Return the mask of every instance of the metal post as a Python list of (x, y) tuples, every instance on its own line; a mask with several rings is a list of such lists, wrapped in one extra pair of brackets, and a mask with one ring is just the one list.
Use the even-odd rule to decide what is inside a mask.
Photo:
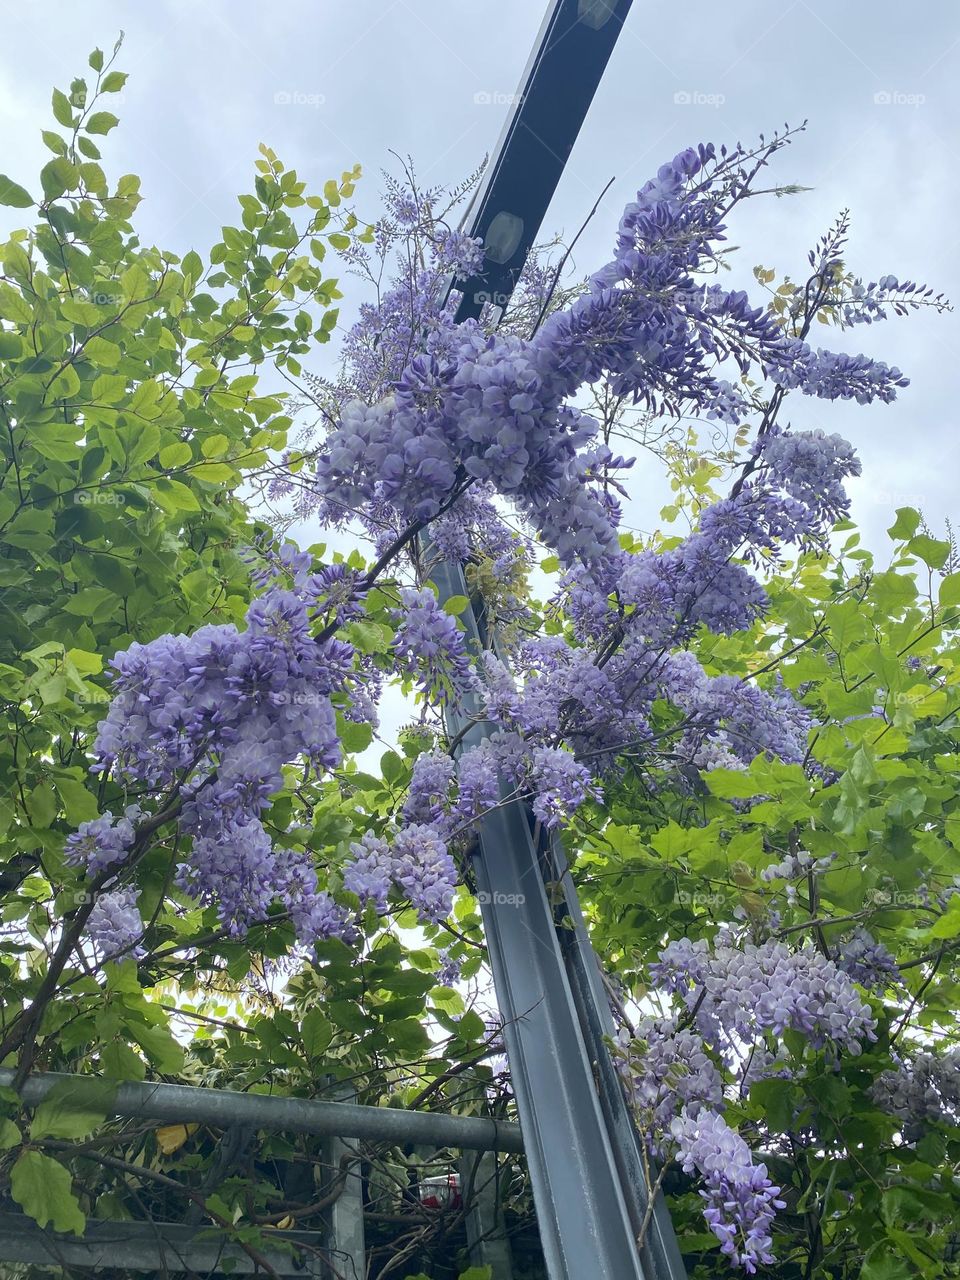
[[(195, 1121), (225, 1129), (240, 1124), (251, 1128), (328, 1135), (352, 1134), (356, 1139), (400, 1143), (412, 1141), (464, 1149), (520, 1152), (524, 1149), (518, 1125), (478, 1116), (464, 1116), (282, 1096), (257, 1095), (245, 1092), (156, 1083), (125, 1082), (112, 1089), (106, 1088), (96, 1096), (96, 1103), (106, 1114), (174, 1123)], [(93, 1077), (80, 1077), (64, 1073), (38, 1073), (27, 1078), (18, 1091), (23, 1104), (36, 1107), (56, 1085), (75, 1081), (110, 1084)], [(0, 1087), (12, 1087), (16, 1071), (0, 1067)]]
[[(89, 1219), (82, 1236), (62, 1235), (41, 1227), (25, 1215), (0, 1212), (0, 1261), (71, 1269), (90, 1269), (95, 1273), (116, 1269), (128, 1273), (206, 1275), (264, 1275), (263, 1269), (237, 1243), (213, 1237), (209, 1228), (167, 1223), (101, 1221)], [(266, 1245), (261, 1251), (276, 1275), (296, 1277), (320, 1273), (312, 1270), (312, 1260), (323, 1252), (324, 1238), (320, 1232), (272, 1231), (271, 1240), (302, 1247), (286, 1253)], [(0, 1275), (9, 1274), (0, 1265)]]
[(676, 1236), (663, 1195), (657, 1194), (649, 1214), (651, 1162), (645, 1151), (624, 1094), (623, 1085), (604, 1040), (616, 1032), (609, 999), (604, 989), (599, 960), (590, 942), (576, 890), (562, 843), (556, 833), (549, 842), (552, 859), (551, 877), (561, 884), (563, 899), (558, 911), (562, 927), (564, 915), (572, 928), (560, 927), (559, 934), (567, 972), (600, 1087), (601, 1102), (621, 1176), (630, 1190), (629, 1200), (638, 1234), (643, 1229), (645, 1261), (652, 1276), (663, 1280), (686, 1275)]
[[(551, 1280), (646, 1280), (636, 1241), (636, 1213), (630, 1209), (601, 1108), (599, 1091), (565, 966), (526, 810), (502, 784), (502, 805), (482, 818), (475, 869), (485, 933), (532, 1184), (542, 1246)], [(479, 744), (492, 730), (483, 719), (479, 696), (473, 695), (447, 711), (451, 734), (460, 736), (461, 752)], [(441, 563), (430, 572), (442, 600), (469, 594), (461, 566)], [(471, 607), (460, 615), (475, 650), (482, 644), (476, 618)]]
[[(535, 846), (528, 811), (502, 790), (503, 804), (481, 821), (475, 870), (486, 938), (528, 1160), (540, 1232), (550, 1280), (674, 1280), (687, 1276), (662, 1196), (657, 1196), (651, 1223), (646, 1223), (650, 1195), (642, 1149), (604, 1040), (611, 1027), (610, 1013), (571, 879), (564, 877), (564, 906), (574, 925), (574, 940), (561, 939), (543, 879), (544, 848)], [(630, 0), (556, 0), (550, 5), (500, 141), (488, 165), (481, 189), (463, 222), (464, 231), (483, 240), (486, 255), (477, 276), (459, 285), (458, 321), (477, 316), (486, 302), (505, 310), (630, 7)], [(448, 726), (462, 753), (490, 733), (476, 695), (447, 710)], [(441, 564), (430, 572), (442, 600), (469, 595), (460, 564)], [(470, 607), (460, 615), (472, 646), (479, 651), (481, 638), (476, 615)], [(645, 1223), (647, 1232), (642, 1252), (636, 1238)]]
[(505, 1231), (502, 1205), (499, 1189), (499, 1173), (497, 1156), (493, 1153), (483, 1153), (477, 1156), (463, 1156), (460, 1161), (461, 1184), (466, 1206), (466, 1231), (472, 1267), (489, 1267), (490, 1280), (513, 1280), (512, 1258), (509, 1240)]
[[(348, 1280), (366, 1280), (366, 1255), (363, 1216), (363, 1180), (356, 1139), (337, 1134), (328, 1136), (324, 1143), (324, 1159), (334, 1179), (342, 1174), (344, 1178), (342, 1189), (327, 1210), (325, 1219), (327, 1252), (335, 1272), (326, 1269), (323, 1274), (328, 1276), (334, 1274)], [(356, 1091), (348, 1085), (337, 1086), (334, 1096), (338, 1103), (356, 1103)]]

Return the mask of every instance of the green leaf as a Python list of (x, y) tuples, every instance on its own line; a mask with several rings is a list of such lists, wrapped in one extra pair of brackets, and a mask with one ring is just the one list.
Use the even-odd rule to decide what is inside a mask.
[(951, 551), (951, 545), (949, 541), (932, 538), (926, 535), (919, 535), (912, 538), (907, 545), (907, 551), (918, 556), (922, 561), (930, 567), (938, 569), (943, 567)]
[(209, 462), (199, 464), (191, 468), (191, 475), (198, 479), (211, 483), (222, 484), (228, 484), (237, 479), (235, 468), (226, 463)]
[(167, 478), (161, 478), (156, 483), (154, 490), (158, 502), (164, 509), (172, 514), (182, 512), (199, 512), (201, 508), (198, 499), (188, 487), (178, 481)]
[(33, 312), (29, 304), (19, 291), (4, 282), (0, 282), (0, 316), (18, 324), (29, 324), (33, 319)]
[(167, 469), (180, 467), (190, 462), (194, 456), (191, 446), (182, 440), (166, 446), (159, 451), (158, 459), (161, 467)]
[(340, 735), (345, 753), (352, 753), (363, 752), (370, 744), (373, 737), (373, 728), (369, 723), (361, 722), (345, 721)]
[(333, 1029), (330, 1023), (320, 1010), (311, 1010), (303, 1019), (301, 1023), (301, 1034), (308, 1057), (312, 1059), (321, 1058), (333, 1038)]
[(0, 174), (0, 204), (13, 207), (22, 208), (30, 207), (34, 204), (34, 200), (24, 188), (10, 179), (6, 175)]
[(192, 250), (183, 257), (181, 264), (181, 270), (184, 276), (195, 282), (199, 280), (203, 272), (203, 264), (199, 254)]
[(102, 50), (95, 48), (90, 54), (88, 58), (88, 65), (94, 70), (98, 72), (102, 70), (104, 63), (104, 55)]
[(739, 770), (717, 768), (709, 770), (703, 774), (703, 780), (711, 793), (721, 798), (750, 798), (759, 794), (762, 788), (760, 783), (749, 774)]
[(52, 96), (52, 106), (53, 114), (58, 123), (67, 128), (72, 128), (74, 121), (73, 109), (67, 96), (60, 89), (54, 89)]
[(472, 1266), (459, 1274), (458, 1280), (492, 1280), (492, 1269), (490, 1265), (485, 1265), (481, 1266)]
[(939, 603), (944, 609), (960, 604), (960, 570), (944, 577), (941, 583), (939, 593)]
[(70, 399), (79, 392), (81, 385), (80, 377), (72, 364), (68, 364), (59, 372), (50, 385), (48, 392), (49, 397), (53, 399)]
[(100, 86), (101, 91), (105, 93), (113, 93), (121, 91), (125, 84), (128, 78), (128, 73), (117, 71), (110, 71), (103, 79)]
[(84, 125), (86, 132), (96, 135), (105, 135), (119, 123), (118, 117), (109, 112), (103, 111), (95, 113), (88, 118)]
[(46, 1138), (79, 1139), (86, 1138), (105, 1122), (114, 1094), (113, 1086), (97, 1078), (79, 1076), (57, 1082), (46, 1097), (36, 1108), (30, 1130), (30, 1139)]
[(11, 1120), (5, 1117), (0, 1119), (0, 1151), (8, 1150), (21, 1144), (22, 1139), (20, 1130), (16, 1124)]
[(887, 531), (892, 540), (905, 541), (912, 538), (920, 524), (921, 517), (918, 511), (910, 507), (896, 508), (897, 520)]
[(934, 938), (947, 939), (960, 936), (960, 897), (954, 896), (948, 900), (947, 908), (943, 913), (926, 932), (927, 936)]
[(61, 797), (67, 821), (74, 826), (98, 817), (99, 808), (96, 796), (77, 779), (62, 777), (55, 779), (55, 786)]
[(888, 1241), (881, 1241), (869, 1248), (859, 1273), (859, 1280), (910, 1280), (916, 1273)]
[(751, 1088), (749, 1093), (750, 1101), (762, 1107), (773, 1130), (785, 1133), (791, 1129), (798, 1109), (803, 1099), (802, 1093), (796, 1085), (790, 1081), (778, 1078), (771, 1078), (756, 1082)]
[(14, 1165), (10, 1175), (10, 1188), (13, 1198), (42, 1229), (51, 1223), (55, 1231), (71, 1232), (79, 1236), (83, 1233), (86, 1221), (72, 1188), (72, 1180), (69, 1172), (62, 1164), (38, 1151), (31, 1149), (23, 1151)]
[(45, 199), (49, 201), (55, 200), (66, 192), (75, 188), (79, 179), (79, 169), (65, 157), (56, 157), (45, 165), (41, 171), (40, 177)]
[(58, 808), (52, 785), (46, 781), (37, 785), (29, 794), (27, 798), (27, 807), (32, 823), (42, 829), (48, 828), (56, 816)]
[(139, 1023), (129, 1027), (130, 1036), (135, 1040), (158, 1071), (163, 1072), (174, 1073), (183, 1068), (184, 1051), (166, 1027), (150, 1026)]

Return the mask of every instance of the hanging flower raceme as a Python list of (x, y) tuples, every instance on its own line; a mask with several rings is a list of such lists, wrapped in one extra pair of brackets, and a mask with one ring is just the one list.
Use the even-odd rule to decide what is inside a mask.
[(671, 1124), (671, 1136), (676, 1144), (684, 1172), (700, 1172), (704, 1186), (700, 1193), (705, 1202), (704, 1219), (721, 1243), (721, 1250), (734, 1265), (742, 1265), (748, 1274), (755, 1274), (758, 1264), (774, 1263), (770, 1230), (777, 1209), (785, 1207), (785, 1201), (779, 1199), (780, 1189), (769, 1180), (765, 1164), (755, 1164), (747, 1143), (715, 1112), (700, 1109), (695, 1116), (684, 1110)]
[(769, 1031), (779, 1037), (787, 1029), (801, 1032), (814, 1047), (832, 1046), (858, 1055), (867, 1041), (875, 1040), (876, 1020), (847, 974), (812, 946), (792, 952), (784, 943), (771, 940), (760, 945), (735, 945), (731, 939), (721, 938), (712, 948), (706, 940), (681, 939), (670, 943), (660, 954), (660, 962), (650, 967), (653, 982), (680, 996), (704, 1038), (722, 1052), (741, 1042), (752, 1043), (758, 1034)]
[[(97, 770), (108, 770), (122, 783), (180, 795), (180, 830), (192, 840), (189, 855), (178, 867), (178, 884), (201, 902), (215, 905), (223, 924), (237, 936), (279, 904), (292, 914), (304, 944), (340, 924), (323, 907), (312, 862), (306, 854), (275, 847), (259, 819), (282, 784), (283, 766), (304, 759), (319, 773), (333, 767), (341, 756), (330, 695), (345, 688), (353, 669), (353, 650), (335, 638), (319, 642), (311, 634), (306, 600), (293, 592), (273, 586), (250, 606), (244, 631), (230, 625), (204, 627), (192, 636), (166, 636), (118, 654), (112, 662), (115, 697), (96, 738)], [(84, 826), (68, 842), (68, 856), (93, 875), (105, 867), (119, 865), (134, 842), (134, 822), (129, 812), (117, 822), (108, 814)]]

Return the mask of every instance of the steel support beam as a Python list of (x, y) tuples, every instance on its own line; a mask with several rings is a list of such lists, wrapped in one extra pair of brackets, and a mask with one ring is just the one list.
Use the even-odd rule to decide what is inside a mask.
[(511, 103), (508, 118), (465, 219), (471, 235), (484, 239), (485, 259), (477, 275), (455, 286), (463, 295), (455, 318), (462, 320), (479, 315), (485, 302), (504, 308), (515, 287), (629, 11), (633, 0), (551, 0), (529, 59)]
[(499, 1184), (498, 1160), (495, 1153), (488, 1152), (475, 1156), (462, 1156), (460, 1162), (460, 1176), (466, 1211), (466, 1228), (471, 1265), (475, 1267), (488, 1267), (490, 1280), (513, 1280), (512, 1256), (509, 1239), (506, 1233)]
[[(120, 1269), (127, 1273), (208, 1275), (212, 1274), (265, 1275), (264, 1271), (237, 1244), (212, 1238), (210, 1229), (165, 1223), (102, 1222), (90, 1218), (82, 1236), (62, 1235), (40, 1227), (24, 1214), (0, 1213), (0, 1261), (101, 1271)], [(286, 1253), (267, 1247), (261, 1251), (278, 1276), (322, 1276), (321, 1266), (325, 1248), (325, 1237), (319, 1232), (274, 1232), (270, 1238), (301, 1246), (302, 1252)]]
[[(326, 1243), (331, 1265), (326, 1273), (328, 1277), (342, 1277), (346, 1280), (366, 1280), (366, 1258), (363, 1213), (363, 1185), (360, 1161), (356, 1152), (356, 1139), (332, 1134), (324, 1140), (324, 1157), (334, 1178), (343, 1173), (344, 1183), (340, 1193), (326, 1212)], [(355, 1089), (344, 1087), (338, 1090), (338, 1098), (342, 1103), (356, 1098)]]
[[(648, 1280), (637, 1248), (635, 1223), (611, 1144), (600, 1103), (599, 1090), (566, 970), (526, 809), (502, 783), (501, 805), (482, 818), (474, 867), (485, 934), (530, 1173), (542, 1246), (551, 1280)], [(447, 711), (450, 734), (460, 738), (461, 752), (478, 745), (493, 729), (483, 718), (479, 695), (472, 695)], [(443, 562), (430, 570), (442, 600), (469, 594), (461, 566)], [(460, 614), (473, 649), (481, 648), (481, 636), (472, 607)]]
[(600, 1093), (601, 1105), (623, 1183), (629, 1190), (628, 1200), (637, 1234), (643, 1231), (645, 1261), (650, 1276), (665, 1280), (686, 1275), (675, 1232), (662, 1194), (657, 1194), (650, 1209), (649, 1175), (652, 1169), (626, 1100), (623, 1085), (606, 1044), (606, 1037), (612, 1037), (616, 1029), (599, 962), (588, 935), (576, 889), (561, 840), (555, 833), (549, 842), (551, 861), (550, 878), (561, 885), (563, 897), (557, 912), (561, 926), (558, 934), (568, 975)]
[[(680, 1280), (687, 1276), (662, 1195), (658, 1196), (648, 1223), (650, 1197), (642, 1148), (604, 1039), (611, 1029), (611, 1015), (571, 878), (563, 880), (564, 908), (574, 927), (572, 943), (547, 896), (543, 875), (552, 857), (549, 847), (534, 844), (529, 810), (502, 791), (502, 805), (482, 819), (474, 866), (486, 937), (550, 1280)], [(455, 318), (477, 317), (486, 302), (506, 308), (630, 8), (630, 0), (552, 0), (500, 140), (461, 228), (483, 240), (485, 253), (481, 272), (464, 283), (450, 282), (462, 295)], [(477, 696), (447, 710), (448, 726), (462, 753), (490, 734)], [(461, 565), (441, 564), (430, 571), (442, 599), (469, 595)], [(460, 615), (474, 649), (483, 647), (477, 617), (471, 607)], [(646, 1229), (642, 1251), (637, 1242), (641, 1227)]]

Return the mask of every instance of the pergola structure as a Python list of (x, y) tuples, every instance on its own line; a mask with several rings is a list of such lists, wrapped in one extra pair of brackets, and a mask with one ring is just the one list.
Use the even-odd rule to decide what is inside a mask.
[[(614, 1030), (610, 1008), (560, 841), (539, 834), (527, 807), (503, 791), (504, 804), (482, 819), (475, 863), (486, 939), (534, 1193), (540, 1235), (551, 1280), (672, 1280), (686, 1275), (673, 1228), (661, 1195), (651, 1206), (644, 1153), (604, 1038)], [(462, 293), (457, 320), (479, 315), (485, 303), (505, 310), (631, 6), (631, 0), (552, 0), (499, 142), (462, 229), (484, 241), (484, 260), (479, 274), (456, 286)], [(449, 728), (461, 751), (478, 744), (492, 729), (484, 722), (480, 698), (475, 696), (448, 711)], [(460, 564), (441, 564), (430, 569), (442, 600), (469, 594)], [(460, 614), (476, 651), (484, 644), (482, 600)], [(546, 884), (562, 886), (559, 906), (549, 899)]]
[[(503, 792), (504, 803), (482, 820), (474, 862), (485, 932), (520, 1120), (519, 1128), (489, 1120), (165, 1085), (123, 1083), (112, 1106), (120, 1116), (312, 1133), (333, 1145), (327, 1153), (333, 1164), (351, 1153), (342, 1136), (423, 1143), (433, 1147), (526, 1153), (549, 1280), (682, 1280), (687, 1275), (662, 1195), (651, 1204), (642, 1145), (604, 1039), (613, 1031), (610, 1008), (561, 843), (538, 833), (526, 805)], [(459, 288), (458, 321), (479, 315), (485, 304), (507, 306), (631, 5), (631, 0), (551, 0), (508, 119), (462, 228), (485, 243), (483, 269)], [(86, 1267), (116, 1266), (216, 1272), (226, 1257), (238, 1275), (256, 1270), (248, 1255), (191, 1229), (150, 1224), (94, 1223), (83, 1238), (51, 1237), (19, 1214), (0, 1215), (0, 1259)], [(328, 1274), (329, 1259), (336, 1258), (336, 1273), (363, 1279), (365, 1267), (360, 1180), (355, 1174), (335, 1203), (325, 1232), (275, 1233), (306, 1253), (273, 1257), (279, 1274)], [(472, 1228), (477, 1261), (490, 1266), (493, 1280), (510, 1280), (509, 1254), (496, 1229), (496, 1205), (480, 1197)], [(448, 726), (461, 751), (479, 743), (490, 730), (476, 697), (448, 710)], [(442, 599), (469, 595), (461, 565), (446, 563), (430, 569)], [(461, 616), (475, 651), (485, 641), (482, 600), (474, 600)], [(57, 1078), (34, 1075), (20, 1090), (25, 1104), (36, 1105)], [(10, 1084), (14, 1073), (0, 1070), (0, 1085)]]

